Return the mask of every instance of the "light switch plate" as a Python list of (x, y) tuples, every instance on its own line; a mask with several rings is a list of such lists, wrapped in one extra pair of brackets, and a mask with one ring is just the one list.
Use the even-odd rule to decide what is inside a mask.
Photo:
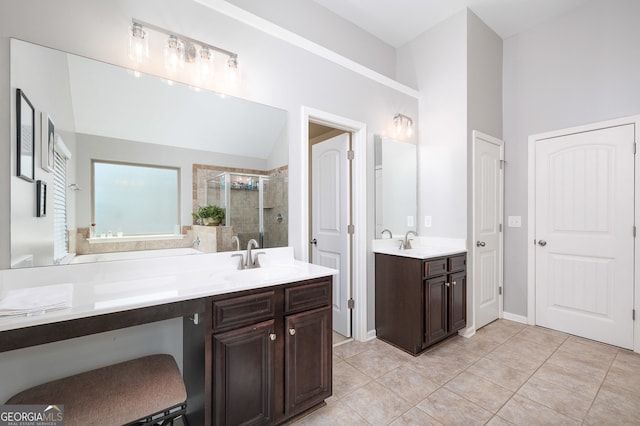
[(508, 227), (522, 227), (521, 216), (508, 216)]

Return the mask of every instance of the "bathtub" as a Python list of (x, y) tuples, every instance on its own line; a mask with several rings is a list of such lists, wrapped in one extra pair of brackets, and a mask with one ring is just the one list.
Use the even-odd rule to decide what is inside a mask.
[(200, 254), (204, 252), (191, 248), (173, 248), (171, 249), (143, 250), (137, 251), (130, 251), (105, 253), (81, 255), (74, 256), (69, 263), (70, 264), (92, 263), (97, 262), (121, 260), (150, 258), (185, 255)]

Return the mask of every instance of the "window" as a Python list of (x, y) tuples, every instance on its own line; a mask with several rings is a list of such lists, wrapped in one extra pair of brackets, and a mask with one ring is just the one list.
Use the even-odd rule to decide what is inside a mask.
[(130, 235), (157, 234), (174, 234), (179, 227), (179, 169), (145, 165), (113, 163), (93, 161), (93, 215), (97, 234)]
[(66, 182), (67, 166), (67, 158), (55, 150), (54, 155), (53, 194), (53, 213), (54, 235), (54, 263), (59, 263), (62, 259), (68, 255), (67, 211), (67, 186)]

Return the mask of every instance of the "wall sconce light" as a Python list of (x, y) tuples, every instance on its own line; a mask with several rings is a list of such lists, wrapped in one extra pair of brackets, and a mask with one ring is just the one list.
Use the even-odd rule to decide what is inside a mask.
[(396, 133), (400, 134), (404, 131), (407, 137), (411, 137), (413, 133), (413, 122), (411, 118), (405, 115), (399, 113), (394, 116), (394, 124), (396, 129)]
[(214, 63), (213, 51), (228, 56), (227, 69), (233, 76), (233, 82), (235, 80), (238, 68), (238, 54), (188, 37), (136, 19), (132, 19), (129, 36), (129, 56), (135, 63), (141, 63), (144, 59), (149, 57), (148, 41), (149, 37), (147, 30), (152, 30), (168, 36), (164, 49), (164, 63), (168, 72), (173, 73), (184, 67), (185, 63), (193, 63), (197, 68), (198, 77), (204, 81), (213, 75)]

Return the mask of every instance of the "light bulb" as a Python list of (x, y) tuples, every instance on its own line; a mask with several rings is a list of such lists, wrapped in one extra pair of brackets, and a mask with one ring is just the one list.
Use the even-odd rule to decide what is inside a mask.
[(239, 69), (239, 65), (236, 56), (231, 56), (228, 60), (226, 74), (227, 81), (229, 85), (233, 86), (236, 82), (238, 77)]
[(406, 133), (407, 137), (411, 137), (413, 133), (413, 123), (411, 119), (408, 119), (407, 122), (406, 129)]
[(149, 57), (148, 41), (148, 37), (141, 24), (133, 23), (130, 28), (129, 37), (129, 56), (134, 62), (139, 63), (144, 59)]
[(170, 73), (176, 72), (179, 67), (182, 68), (184, 65), (184, 45), (175, 35), (170, 35), (164, 50), (165, 58), (165, 67)]
[(213, 65), (213, 56), (210, 49), (204, 45), (200, 50), (197, 56), (197, 61), (199, 73), (200, 78), (204, 81), (208, 79), (212, 76), (214, 70)]
[(400, 116), (396, 116), (394, 119), (395, 124), (396, 128), (396, 133), (398, 133), (398, 134), (402, 132), (402, 119)]

